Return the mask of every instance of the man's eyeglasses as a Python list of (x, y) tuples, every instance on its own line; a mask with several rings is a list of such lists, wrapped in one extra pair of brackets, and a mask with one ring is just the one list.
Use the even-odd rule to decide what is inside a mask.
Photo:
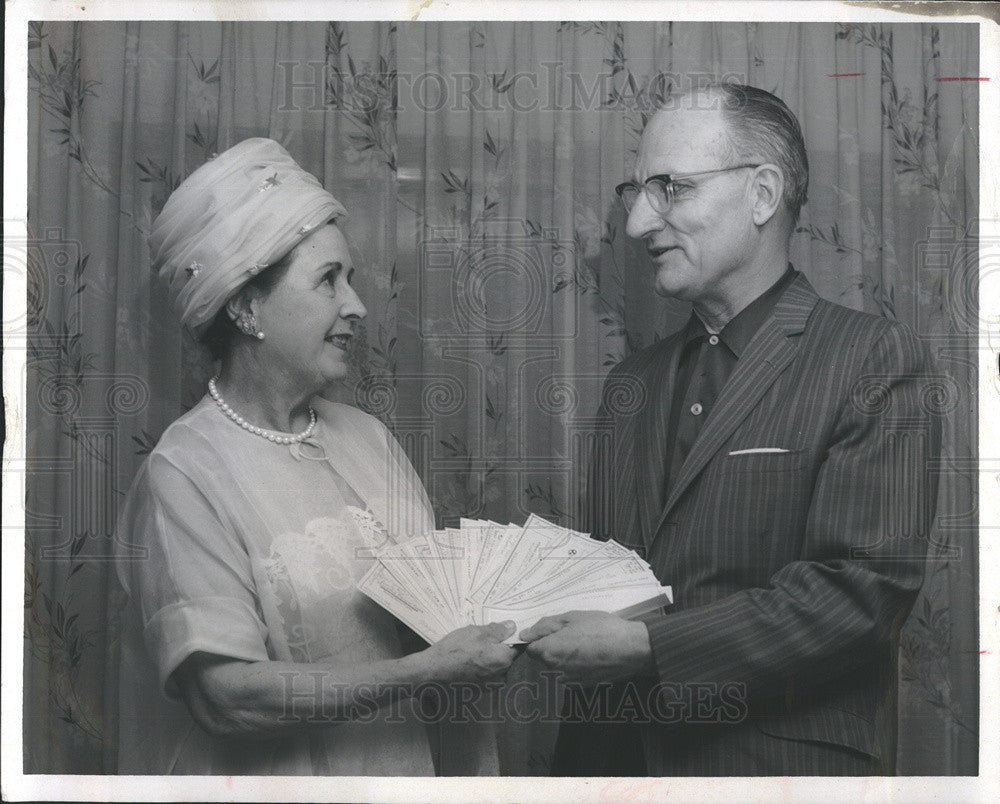
[(756, 168), (761, 164), (743, 164), (735, 166), (697, 172), (670, 174), (662, 174), (651, 176), (641, 186), (631, 181), (624, 182), (616, 186), (615, 191), (621, 199), (627, 211), (630, 212), (639, 196), (640, 192), (644, 190), (651, 206), (658, 214), (663, 215), (668, 213), (673, 203), (675, 190), (674, 181), (704, 175), (714, 174), (747, 168)]

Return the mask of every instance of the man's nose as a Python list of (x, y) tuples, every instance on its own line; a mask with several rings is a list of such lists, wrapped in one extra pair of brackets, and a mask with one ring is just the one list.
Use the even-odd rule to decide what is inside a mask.
[(663, 217), (652, 208), (645, 192), (640, 192), (628, 216), (626, 223), (626, 234), (632, 238), (640, 239), (663, 228), (665, 224)]

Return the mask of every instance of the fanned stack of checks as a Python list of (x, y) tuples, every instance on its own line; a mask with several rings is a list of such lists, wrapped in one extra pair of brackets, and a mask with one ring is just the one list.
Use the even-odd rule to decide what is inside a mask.
[[(631, 550), (613, 541), (599, 541), (549, 522), (533, 513), (523, 526), (503, 525), (488, 521), (461, 519), (460, 527), (436, 531), (388, 547), (377, 554), (376, 561), (357, 588), (432, 644), (454, 629), (467, 625), (514, 620), (518, 632), (543, 617), (571, 610), (603, 610), (630, 618), (672, 603), (671, 587), (661, 586), (647, 563)], [(518, 642), (517, 633), (507, 642)]]

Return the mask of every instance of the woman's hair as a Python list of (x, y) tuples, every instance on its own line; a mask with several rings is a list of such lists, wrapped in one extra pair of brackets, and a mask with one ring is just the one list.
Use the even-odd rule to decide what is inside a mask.
[[(234, 342), (237, 338), (246, 337), (237, 327), (229, 315), (226, 305), (223, 305), (201, 337), (201, 341), (209, 350), (213, 360), (224, 360), (229, 356)], [(239, 292), (249, 288), (255, 290), (262, 296), (266, 298), (273, 290), (284, 276), (292, 262), (297, 250), (297, 245), (277, 261), (255, 276), (241, 288)]]

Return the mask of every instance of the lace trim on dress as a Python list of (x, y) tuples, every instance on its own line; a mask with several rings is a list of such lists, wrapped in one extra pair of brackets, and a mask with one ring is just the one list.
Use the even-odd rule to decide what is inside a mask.
[(312, 621), (316, 609), (329, 605), (330, 597), (342, 597), (344, 605), (354, 592), (356, 584), (368, 569), (376, 553), (390, 543), (386, 530), (371, 512), (354, 506), (344, 506), (339, 517), (322, 517), (307, 522), (304, 533), (287, 533), (276, 536), (262, 562), (265, 575), (277, 599), (277, 611), (293, 660), (307, 662), (326, 653), (326, 646), (316, 646), (318, 635)]

